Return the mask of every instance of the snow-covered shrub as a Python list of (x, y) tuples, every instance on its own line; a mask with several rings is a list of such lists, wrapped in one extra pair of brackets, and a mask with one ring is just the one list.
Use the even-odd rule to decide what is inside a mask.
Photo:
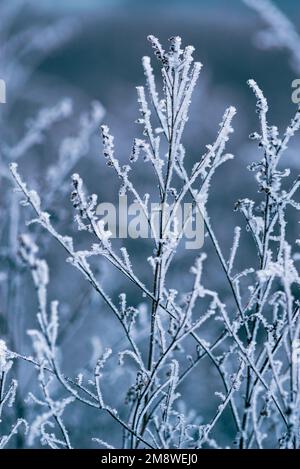
[[(99, 423), (90, 430), (89, 439), (102, 447), (147, 448), (268, 447), (299, 448), (299, 348), (300, 322), (298, 297), (300, 277), (295, 265), (297, 241), (290, 239), (286, 212), (300, 208), (295, 199), (300, 180), (290, 181), (290, 170), (281, 167), (282, 158), (291, 138), (300, 127), (299, 109), (281, 136), (276, 126), (268, 123), (268, 102), (254, 79), (247, 82), (256, 97), (259, 128), (251, 134), (261, 156), (250, 165), (259, 189), (258, 199), (241, 198), (235, 205), (245, 221), (242, 226), (236, 226), (231, 250), (226, 254), (215, 232), (208, 207), (209, 194), (214, 190), (213, 176), (233, 156), (226, 151), (236, 112), (233, 106), (225, 110), (214, 142), (208, 144), (202, 156), (191, 164), (184, 145), (184, 133), (193, 92), (201, 70), (201, 64), (193, 60), (193, 46), (183, 48), (180, 37), (171, 37), (169, 50), (165, 51), (156, 37), (148, 36), (162, 75), (162, 86), (157, 86), (150, 58), (142, 58), (147, 87), (137, 87), (142, 135), (135, 139), (126, 165), (120, 164), (109, 128), (105, 124), (101, 127), (104, 155), (108, 165), (120, 181), (120, 193), (139, 203), (153, 233), (141, 275), (137, 273), (134, 241), (130, 249), (112, 240), (97, 212), (97, 194), (89, 195), (80, 176), (73, 174), (71, 198), (80, 235), (86, 235), (84, 249), (78, 238), (61, 233), (54, 220), (44, 208), (44, 198), (26, 185), (16, 163), (11, 163), (11, 171), (22, 197), (21, 204), (32, 208), (35, 217), (30, 221), (32, 232), (20, 236), (19, 255), (30, 271), (37, 296), (38, 308), (35, 327), (29, 330), (33, 351), (32, 355), (25, 355), (22, 350), (11, 350), (3, 343), (0, 358), (5, 366), (8, 359), (34, 367), (39, 387), (30, 392), (29, 399), (39, 409), (28, 423), (28, 444), (33, 444), (38, 437), (42, 443), (54, 448), (74, 447), (73, 435), (80, 422), (72, 420), (67, 414), (70, 407), (73, 415), (83, 406), (92, 410), (97, 423), (105, 413), (116, 425), (117, 432), (110, 436)], [(61, 318), (59, 298), (50, 301), (48, 292), (52, 274), (45, 260), (39, 257), (35, 225), (49, 234), (66, 254), (66, 259), (88, 282), (99, 298), (98, 310), (102, 316), (108, 311), (115, 317), (119, 340), (92, 357), (92, 366), (78, 368), (75, 363), (65, 371), (65, 357), (58, 340)], [(181, 240), (175, 207), (186, 199), (192, 203), (192, 217), (198, 212), (204, 219), (207, 241), (212, 243), (231, 296), (227, 305), (221, 293), (207, 285), (206, 266), (210, 261), (202, 248), (190, 268), (190, 288), (178, 290), (172, 284), (172, 269)], [(113, 284), (105, 281), (96, 268), (101, 260), (109, 263), (135, 289), (136, 303), (131, 305), (127, 291), (115, 293)], [(153, 195), (145, 194), (134, 178), (136, 164), (142, 164), (153, 173)], [(216, 386), (194, 410), (190, 405), (191, 387), (204, 386), (211, 390), (211, 383)], [(243, 242), (250, 235), (257, 254), (241, 270), (238, 266), (244, 263)], [(153, 228), (149, 207), (151, 198), (161, 203), (159, 230)], [(128, 378), (127, 382), (118, 378), (125, 368)], [(208, 396), (214, 411), (208, 415)], [(110, 380), (114, 375), (117, 379), (112, 387)], [(173, 208), (167, 216), (167, 204)], [(199, 374), (203, 367), (209, 373)], [(227, 432), (218, 430), (226, 425)]]

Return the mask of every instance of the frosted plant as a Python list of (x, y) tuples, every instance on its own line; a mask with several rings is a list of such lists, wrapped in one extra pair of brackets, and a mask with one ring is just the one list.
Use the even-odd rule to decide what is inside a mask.
[[(0, 26), (1, 50), (0, 65), (2, 78), (7, 83), (7, 98), (5, 106), (1, 104), (0, 115), (2, 133), (0, 155), (0, 181), (1, 189), (0, 212), (0, 293), (1, 298), (0, 319), (1, 337), (6, 340), (7, 346), (14, 349), (22, 347), (24, 338), (20, 332), (22, 325), (22, 307), (28, 311), (31, 307), (24, 297), (23, 267), (20, 262), (18, 254), (18, 233), (23, 225), (24, 219), (11, 189), (11, 179), (8, 167), (12, 160), (22, 161), (29, 169), (34, 165), (35, 151), (43, 145), (47, 148), (47, 156), (51, 157), (49, 134), (59, 125), (67, 125), (74, 114), (72, 101), (66, 97), (56, 104), (48, 105), (49, 96), (41, 89), (39, 77), (35, 74), (35, 84), (31, 94), (27, 93), (28, 80), (40, 63), (47, 55), (67, 41), (77, 33), (79, 28), (79, 22), (71, 17), (63, 19), (44, 22), (42, 18), (32, 21), (23, 27), (18, 24), (21, 16), (29, 11), (33, 14), (36, 5), (32, 1), (13, 0), (10, 2), (0, 1), (2, 22)], [(81, 113), (78, 127), (71, 130), (69, 136), (61, 140), (59, 147), (59, 177), (56, 168), (50, 167), (41, 185), (47, 192), (47, 204), (55, 205), (59, 194), (64, 194), (66, 177), (73, 169), (79, 159), (89, 151), (91, 135), (99, 125), (103, 116), (103, 107), (98, 103), (93, 103), (90, 111)], [(14, 422), (13, 414), (23, 417), (20, 421), (27, 419), (28, 407), (22, 396), (27, 383), (22, 370), (16, 362), (13, 375), (18, 383), (19, 394), (17, 392), (15, 405), (11, 407), (9, 418), (2, 421), (0, 435), (7, 435), (10, 428), (10, 419)], [(40, 109), (32, 118), (25, 121), (25, 129), (17, 124), (20, 107), (28, 115), (33, 115), (32, 106), (36, 110), (37, 104)], [(24, 446), (23, 432), (19, 431), (13, 443), (18, 447)], [(45, 243), (41, 233), (36, 233), (40, 243)], [(57, 216), (62, 220), (62, 211), (57, 212)], [(26, 95), (26, 105), (24, 106), (23, 96)], [(5, 445), (11, 440), (10, 436)]]
[[(24, 340), (20, 336), (19, 329), (15, 325), (15, 310), (19, 308), (21, 302), (23, 285), (21, 280), (23, 267), (19, 260), (18, 249), (18, 230), (23, 221), (15, 200), (10, 197), (7, 190), (6, 201), (9, 205), (9, 233), (4, 229), (0, 234), (2, 238), (0, 256), (4, 264), (8, 266), (0, 286), (2, 293), (6, 324), (3, 333), (8, 336), (11, 347), (19, 348)], [(91, 136), (99, 125), (103, 116), (103, 109), (99, 102), (94, 102), (89, 113), (84, 112), (81, 116), (77, 133), (65, 138), (60, 142), (59, 149), (58, 163), (59, 171), (54, 167), (49, 168), (43, 185), (47, 192), (47, 197), (44, 202), (48, 205), (54, 204), (60, 194), (66, 194), (66, 178), (77, 163), (79, 159), (89, 151)], [(72, 102), (67, 98), (51, 108), (45, 108), (38, 112), (36, 118), (31, 120), (23, 137), (13, 148), (3, 148), (3, 156), (10, 162), (12, 158), (21, 160), (35, 145), (44, 143), (48, 130), (57, 123), (65, 120), (72, 115)], [(9, 173), (4, 165), (3, 179), (9, 182), (9, 188), (11, 193)], [(21, 399), (16, 407), (23, 408), (22, 415), (27, 412), (25, 403)], [(35, 236), (44, 244), (42, 233), (36, 232)], [(63, 221), (63, 215), (56, 211), (59, 222)], [(22, 372), (19, 381), (23, 383)], [(20, 372), (16, 370), (16, 376)], [(46, 429), (43, 434), (46, 435)]]
[[(193, 46), (183, 48), (180, 37), (171, 37), (169, 50), (165, 51), (156, 37), (148, 36), (162, 74), (162, 94), (156, 83), (150, 57), (142, 58), (147, 87), (137, 87), (140, 116), (138, 120), (144, 134), (135, 140), (126, 165), (120, 163), (108, 125), (101, 126), (104, 154), (108, 165), (120, 181), (120, 191), (139, 203), (153, 234), (142, 274), (138, 272), (136, 257), (130, 248), (112, 240), (104, 221), (97, 213), (97, 194), (89, 195), (81, 177), (76, 172), (72, 177), (71, 199), (78, 229), (85, 238), (84, 249), (76, 236), (62, 234), (36, 191), (29, 188), (21, 176), (16, 163), (11, 163), (11, 172), (22, 195), (22, 205), (30, 206), (34, 213), (30, 226), (40, 225), (66, 253), (67, 260), (88, 282), (99, 298), (101, 319), (105, 308), (111, 313), (118, 325), (119, 341), (100, 351), (94, 359), (93, 366), (65, 371), (65, 358), (59, 342), (61, 315), (57, 299), (49, 301), (49, 269), (45, 260), (38, 257), (38, 247), (29, 234), (21, 235), (19, 250), (22, 259), (30, 270), (38, 299), (36, 328), (29, 330), (34, 352), (33, 357), (18, 349), (8, 352), (28, 366), (35, 366), (40, 388), (28, 396), (35, 404), (38, 412), (29, 424), (29, 444), (37, 440), (53, 448), (73, 447), (74, 422), (67, 418), (68, 408), (78, 409), (79, 404), (93, 409), (97, 424), (89, 432), (90, 441), (107, 448), (208, 448), (236, 447), (243, 448), (299, 448), (299, 369), (298, 350), (300, 328), (299, 305), (297, 300), (300, 279), (293, 250), (295, 242), (289, 239), (287, 210), (300, 208), (294, 197), (300, 181), (289, 182), (289, 170), (281, 169), (281, 157), (286, 152), (289, 141), (300, 127), (299, 109), (281, 137), (276, 126), (268, 124), (268, 104), (259, 86), (251, 79), (248, 83), (256, 97), (260, 129), (251, 135), (263, 156), (248, 168), (255, 173), (260, 195), (254, 200), (243, 198), (235, 206), (245, 219), (244, 228), (236, 226), (231, 251), (226, 256), (215, 233), (208, 205), (214, 173), (233, 156), (226, 152), (236, 110), (232, 106), (225, 110), (215, 141), (207, 146), (202, 156), (191, 165), (186, 154), (183, 138), (193, 92), (201, 70), (201, 63), (193, 61)], [(213, 247), (232, 296), (226, 299), (209, 284), (205, 271), (210, 259), (201, 250), (190, 267), (190, 287), (176, 290), (172, 282), (172, 270), (182, 237), (176, 219), (176, 206), (185, 200), (193, 201), (191, 217), (200, 212), (204, 220), (207, 236)], [(152, 168), (156, 196), (161, 204), (158, 231), (153, 225), (149, 209), (149, 197), (134, 181), (135, 166), (142, 161)], [(112, 285), (106, 284), (96, 268), (100, 258), (128, 281), (128, 290), (115, 293)], [(215, 395), (193, 409), (191, 405), (191, 383), (197, 387), (215, 385)], [(252, 237), (257, 256), (244, 266), (242, 244), (247, 233)], [(98, 419), (110, 417), (121, 431), (116, 435), (104, 434)], [(134, 288), (136, 298), (142, 295), (144, 303), (134, 302), (129, 289)], [(111, 388), (109, 377), (117, 376), (117, 387)], [(127, 385), (118, 378), (126, 367)], [(223, 423), (230, 428), (226, 434), (219, 430)], [(218, 381), (209, 382), (212, 373), (216, 373)]]
[(246, 5), (258, 12), (262, 19), (267, 23), (268, 27), (266, 30), (259, 32), (256, 36), (256, 41), (259, 46), (265, 48), (281, 48), (287, 50), (291, 58), (291, 65), (296, 72), (300, 72), (300, 54), (299, 50), (300, 44), (300, 37), (294, 25), (284, 13), (270, 0), (242, 0)]
[[(4, 412), (6, 407), (10, 408), (14, 405), (15, 401), (17, 386), (17, 381), (13, 378), (8, 385), (7, 381), (9, 377), (8, 377), (12, 364), (13, 354), (10, 353), (5, 342), (2, 340), (0, 340), (0, 425), (4, 418)], [(10, 441), (17, 432), (21, 431), (22, 425), (25, 429), (26, 433), (28, 429), (28, 425), (26, 420), (19, 418), (12, 426), (8, 434), (2, 435), (0, 437), (0, 449), (4, 448)]]
[[(69, 100), (64, 100), (51, 108), (46, 108), (39, 112), (35, 119), (27, 122), (28, 129), (17, 144), (17, 134), (19, 130), (16, 124), (15, 113), (20, 112), (19, 103), (20, 96), (23, 98), (28, 80), (44, 57), (75, 34), (78, 29), (78, 23), (72, 18), (56, 22), (50, 22), (47, 26), (33, 22), (22, 27), (15, 28), (20, 18), (34, 7), (34, 2), (22, 0), (14, 0), (10, 2), (0, 1), (2, 21), (0, 27), (1, 49), (0, 63), (1, 79), (5, 80), (7, 88), (7, 97), (5, 105), (1, 105), (0, 114), (2, 133), (0, 156), (0, 178), (1, 190), (0, 213), (6, 216), (1, 216), (0, 225), (0, 240), (1, 244), (0, 255), (1, 262), (0, 287), (6, 301), (6, 292), (19, 282), (14, 274), (14, 268), (17, 262), (16, 255), (16, 250), (19, 210), (12, 197), (8, 164), (13, 159), (19, 159), (44, 140), (49, 129), (56, 123), (70, 116), (71, 112), (71, 104)], [(39, 80), (35, 80), (35, 95), (27, 96), (27, 107), (33, 101), (45, 104), (45, 93), (40, 91)], [(1, 321), (10, 320), (11, 312), (8, 305), (4, 319), (1, 309)], [(7, 271), (1, 269), (9, 265)], [(9, 324), (3, 329), (9, 329)], [(24, 102), (20, 105), (24, 108)], [(11, 276), (15, 277), (13, 281)]]

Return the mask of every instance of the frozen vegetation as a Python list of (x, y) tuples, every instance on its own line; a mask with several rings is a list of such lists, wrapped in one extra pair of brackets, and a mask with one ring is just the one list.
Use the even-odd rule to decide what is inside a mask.
[[(237, 110), (231, 106), (225, 109), (213, 142), (209, 142), (196, 161), (190, 161), (184, 138), (193, 92), (201, 75), (202, 64), (193, 59), (194, 47), (183, 45), (180, 37), (172, 37), (166, 51), (156, 37), (148, 36), (155, 58), (142, 57), (146, 86), (137, 87), (140, 132), (124, 165), (109, 127), (103, 124), (99, 130), (99, 148), (113, 176), (120, 182), (120, 193), (139, 204), (152, 233), (143, 263), (142, 273), (137, 265), (136, 240), (126, 246), (114, 239), (97, 213), (98, 197), (88, 192), (88, 182), (76, 173), (71, 176), (70, 195), (75, 224), (64, 213), (56, 216), (55, 196), (60, 191), (66, 198), (66, 180), (80, 158), (88, 154), (90, 137), (97, 133), (103, 118), (103, 108), (95, 102), (90, 112), (81, 117), (78, 135), (62, 139), (58, 161), (47, 172), (47, 189), (37, 192), (23, 175), (23, 155), (44, 136), (45, 131), (71, 114), (72, 106), (69, 99), (40, 112), (18, 144), (5, 150), (17, 193), (9, 197), (11, 227), (3, 236), (7, 243), (0, 255), (9, 258), (7, 272), (0, 272), (0, 282), (8, 282), (12, 297), (21, 286), (20, 277), (29, 273), (36, 300), (32, 304), (36, 313), (27, 331), (31, 343), (20, 348), (10, 325), (0, 341), (0, 447), (14, 447), (19, 437), (24, 447), (79, 448), (78, 431), (86, 415), (93, 415), (94, 422), (89, 429), (84, 422), (90, 447), (116, 448), (300, 448), (300, 317), (298, 260), (300, 240), (292, 239), (288, 219), (297, 216), (300, 205), (297, 200), (300, 178), (291, 173), (285, 156), (291, 139), (300, 128), (300, 109), (295, 114), (282, 133), (268, 118), (269, 105), (259, 85), (252, 79), (248, 80), (249, 92), (253, 92), (253, 112), (256, 101), (257, 127), (251, 134), (254, 158), (248, 169), (252, 172), (258, 195), (253, 200), (243, 193), (235, 206), (238, 225), (232, 228), (232, 246), (228, 253), (216, 232), (208, 204), (215, 187), (214, 176), (234, 157), (229, 151)], [(77, 317), (66, 320), (59, 296), (55, 296), (51, 284), (56, 272), (39, 253), (46, 251), (49, 243), (56, 243), (61, 254), (75, 271), (74, 279), (84, 277), (93, 296), (100, 325), (106, 326), (106, 314), (113, 316), (114, 338), (109, 346), (103, 347), (95, 338), (92, 356), (85, 367), (70, 358), (86, 331), (64, 345), (66, 328), (81, 327)], [(182, 289), (174, 288), (172, 270), (182, 242), (182, 235), (176, 217), (176, 207), (185, 201), (192, 202), (191, 218), (200, 212), (205, 224), (205, 242), (187, 271), (181, 273), (190, 283), (182, 282)], [(268, 1), (244, 0), (276, 26), (281, 44), (290, 48), (286, 30), (295, 33)], [(211, 258), (205, 253), (206, 243), (211, 243), (223, 281), (231, 294), (225, 298), (219, 282), (208, 281), (206, 273)], [(118, 291), (98, 270), (105, 262), (126, 281), (129, 288)], [(152, 192), (146, 194), (135, 175), (139, 166), (153, 175)], [(149, 208), (152, 200), (161, 202), (158, 230), (154, 227)], [(190, 403), (191, 389), (196, 392), (207, 387), (206, 396), (194, 410)], [(244, 257), (250, 238), (255, 255)], [(28, 223), (18, 223), (20, 215), (17, 199)], [(2, 178), (9, 178), (6, 165), (1, 161)], [(22, 385), (25, 374), (30, 374), (30, 381)], [(75, 281), (70, 300), (77, 294)], [(20, 302), (12, 301), (15, 314)], [(87, 320), (89, 322), (89, 304), (85, 304)]]

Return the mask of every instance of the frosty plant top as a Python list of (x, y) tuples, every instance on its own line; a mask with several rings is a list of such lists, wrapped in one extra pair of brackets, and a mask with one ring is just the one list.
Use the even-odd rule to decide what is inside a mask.
[[(153, 35), (148, 38), (162, 67), (163, 89), (162, 100), (158, 94), (149, 56), (143, 57), (143, 67), (147, 82), (150, 99), (155, 112), (153, 117), (144, 88), (140, 85), (137, 89), (140, 117), (136, 122), (142, 125), (144, 138), (135, 138), (130, 158), (131, 165), (121, 166), (115, 155), (114, 140), (107, 126), (102, 126), (104, 153), (108, 165), (114, 169), (122, 182), (119, 201), (119, 237), (124, 238), (128, 236), (135, 238), (149, 236), (155, 239), (156, 245), (166, 251), (174, 249), (183, 235), (187, 239), (184, 246), (188, 249), (198, 249), (203, 245), (204, 235), (204, 226), (202, 212), (205, 206), (207, 191), (214, 168), (231, 156), (222, 154), (231, 128), (230, 123), (235, 111), (232, 107), (226, 113), (218, 139), (214, 146), (208, 146), (208, 152), (201, 163), (194, 166), (191, 176), (188, 176), (183, 167), (185, 152), (182, 142), (182, 135), (187, 121), (191, 97), (202, 67), (200, 62), (193, 63), (192, 56), (194, 49), (191, 45), (181, 50), (181, 39), (177, 37), (171, 38), (171, 46), (169, 51), (165, 52), (157, 39)], [(142, 154), (144, 161), (152, 165), (158, 189), (159, 203), (150, 202), (149, 193), (140, 197), (129, 176), (131, 169)], [(97, 215), (107, 214), (97, 223), (102, 233), (107, 224), (105, 238), (117, 236), (117, 215), (115, 207), (111, 204), (100, 203), (95, 211)], [(191, 185), (200, 177), (205, 181), (201, 192), (192, 191)], [(74, 179), (75, 188), (74, 197), (78, 200), (78, 187), (82, 184), (76, 175)], [(126, 192), (133, 194), (134, 202), (128, 208)], [(188, 195), (194, 202), (185, 202)], [(128, 223), (128, 215), (135, 216)], [(214, 157), (216, 165), (211, 164)], [(128, 230), (123, 228), (128, 224)]]
[[(211, 145), (207, 145), (207, 151), (189, 175), (184, 167), (185, 150), (181, 140), (188, 117), (188, 113), (193, 91), (198, 79), (202, 65), (193, 61), (193, 46), (181, 47), (181, 38), (175, 37), (170, 39), (171, 45), (169, 51), (165, 52), (155, 36), (148, 36), (160, 64), (163, 81), (163, 93), (161, 99), (158, 94), (149, 56), (143, 57), (142, 61), (152, 107), (155, 111), (153, 115), (143, 86), (137, 87), (137, 91), (140, 116), (137, 121), (143, 128), (143, 138), (135, 138), (128, 163), (123, 166), (115, 155), (114, 139), (107, 125), (101, 125), (104, 153), (107, 163), (115, 172), (121, 182), (119, 193), (119, 210), (111, 203), (98, 203), (96, 194), (86, 198), (81, 177), (75, 173), (72, 178), (74, 189), (72, 193), (72, 202), (78, 213), (76, 217), (79, 229), (91, 231), (95, 230), (102, 244), (108, 246), (113, 238), (119, 237), (146, 238), (150, 237), (154, 240), (157, 252), (166, 257), (175, 250), (183, 236), (186, 238), (185, 248), (190, 249), (198, 249), (203, 246), (204, 234), (204, 215), (210, 182), (216, 168), (233, 156), (224, 152), (229, 135), (232, 131), (231, 122), (236, 110), (231, 106), (225, 112), (216, 141)], [(157, 188), (157, 199), (151, 202), (149, 193), (141, 195), (131, 176), (132, 169), (142, 155), (145, 163), (151, 164)], [(192, 187), (200, 178), (203, 182), (197, 190)], [(132, 200), (128, 206), (128, 193)]]

